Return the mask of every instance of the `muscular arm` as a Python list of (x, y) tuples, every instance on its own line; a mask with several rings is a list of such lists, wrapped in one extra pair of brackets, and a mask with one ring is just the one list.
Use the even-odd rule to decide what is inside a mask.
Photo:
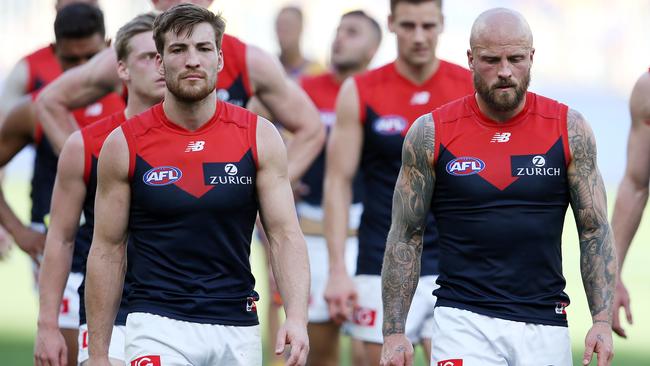
[(248, 45), (246, 59), (250, 80), (256, 96), (262, 104), (293, 136), (287, 147), (289, 178), (292, 183), (296, 182), (306, 171), (322, 149), (325, 138), (325, 131), (316, 108), (309, 98), (295, 83), (288, 79), (278, 61), (272, 56), (258, 48)]
[(597, 164), (596, 142), (593, 133), (585, 120), (578, 112), (572, 110), (568, 111), (568, 136), (572, 160), (568, 170), (568, 180), (571, 204), (575, 218), (579, 235), (581, 272), (584, 286), (593, 321), (611, 324), (612, 318), (612, 303), (616, 278), (616, 265), (615, 254), (610, 226), (607, 219), (606, 195), (604, 185)]
[(92, 359), (106, 359), (113, 325), (120, 302), (126, 266), (126, 243), (131, 192), (128, 177), (129, 160), (127, 143), (121, 129), (119, 127), (109, 135), (100, 154), (98, 166), (98, 182), (95, 205), (95, 216), (100, 219), (96, 220), (92, 244), (88, 258), (86, 277), (86, 304), (89, 335), (89, 354)]
[(299, 226), (293, 200), (293, 196), (288, 176), (286, 152), (282, 139), (271, 123), (260, 117), (258, 121), (257, 133), (259, 164), (256, 183), (260, 205), (260, 216), (269, 243), (270, 263), (285, 307), (286, 323), (279, 329), (275, 352), (280, 355), (286, 343), (291, 345), (291, 354), (287, 361), (287, 365), (305, 364), (309, 346), (306, 328), (307, 324), (307, 308), (310, 284), (310, 273), (305, 241)]
[(86, 186), (83, 179), (84, 165), (84, 158), (83, 141), (79, 132), (74, 132), (64, 146), (58, 163), (57, 174), (52, 196), (51, 213), (51, 221), (47, 235), (44, 256), (39, 277), (39, 305), (38, 326), (34, 352), (35, 360), (39, 361), (41, 365), (67, 365), (65, 342), (59, 330), (58, 317), (65, 286), (69, 275), (73, 256), (76, 235), (82, 208), (86, 193)]
[(650, 73), (646, 72), (637, 82), (632, 92), (630, 100), (630, 108), (632, 123), (628, 141), (626, 171), (619, 188), (612, 220), (612, 224), (617, 252), (618, 266), (620, 272), (629, 247), (640, 223), (642, 215), (648, 199), (648, 192), (650, 180)]
[(259, 118), (257, 136), (259, 155), (259, 168), (257, 178), (257, 188), (260, 201), (260, 215), (270, 246), (271, 264), (285, 305), (287, 317), (294, 318), (306, 323), (307, 300), (309, 289), (309, 263), (306, 252), (306, 245), (299, 226), (293, 203), (293, 196), (289, 182), (287, 171), (286, 153), (281, 137), (269, 121)]
[(383, 337), (405, 333), (405, 324), (409, 308), (419, 280), (421, 256), (426, 219), (434, 189), (435, 173), (432, 168), (434, 155), (434, 127), (431, 114), (426, 114), (418, 119), (410, 129), (404, 142), (402, 154), (402, 166), (396, 184), (393, 199), (391, 228), (388, 235), (382, 270), (382, 292), (384, 319), (383, 324)]
[(29, 76), (28, 66), (26, 61), (23, 59), (18, 62), (9, 73), (3, 84), (2, 92), (0, 94), (0, 123), (9, 111), (20, 101), (21, 97), (25, 95)]
[(349, 210), (352, 200), (352, 185), (354, 177), (358, 169), (363, 141), (363, 133), (362, 126), (359, 120), (359, 105), (356, 85), (352, 79), (348, 79), (343, 85), (338, 95), (336, 105), (336, 123), (332, 126), (326, 150), (326, 167), (324, 183), (324, 194), (323, 201), (325, 234), (328, 247), (330, 274), (337, 273), (346, 274), (345, 259), (345, 244), (348, 230)]
[(57, 175), (52, 196), (51, 213), (51, 222), (48, 230), (45, 248), (45, 254), (42, 265), (39, 280), (39, 316), (38, 321), (39, 327), (58, 329), (58, 318), (60, 305), (64, 289), (70, 270), (74, 248), (75, 238), (86, 193), (86, 186), (83, 179), (84, 165), (83, 141), (79, 132), (75, 132), (65, 144), (58, 162)]
[(42, 124), (46, 135), (56, 153), (60, 151), (67, 138), (78, 127), (69, 111), (91, 104), (111, 92), (120, 90), (121, 84), (117, 71), (117, 62), (114, 48), (107, 48), (95, 56), (87, 63), (69, 70), (45, 87), (38, 97), (36, 105), (39, 120)]
[[(33, 141), (33, 132), (35, 128), (35, 118), (30, 97), (26, 96), (12, 109), (5, 120), (0, 126), (0, 167), (4, 167), (24, 147)], [(0, 224), (5, 227), (21, 249), (35, 259), (42, 251), (44, 236), (31, 230), (23, 224), (5, 200), (3, 191), (0, 185)]]

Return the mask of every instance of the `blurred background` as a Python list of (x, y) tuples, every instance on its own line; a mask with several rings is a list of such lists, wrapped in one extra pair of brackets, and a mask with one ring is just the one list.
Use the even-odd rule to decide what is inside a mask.
[[(626, 141), (630, 123), (627, 100), (636, 78), (650, 67), (650, 0), (607, 1), (603, 0), (445, 0), (443, 6), (445, 29), (438, 46), (439, 57), (465, 66), (471, 24), (478, 14), (488, 8), (502, 6), (515, 9), (523, 13), (532, 27), (536, 52), (532, 75), (531, 90), (563, 102), (580, 111), (591, 123), (598, 141), (600, 166), (609, 194), (610, 205), (614, 201), (617, 187), (624, 170)], [(277, 55), (278, 48), (274, 30), (275, 15), (282, 5), (297, 5), (303, 9), (305, 20), (302, 48), (308, 58), (325, 64), (340, 15), (349, 10), (362, 9), (377, 19), (383, 27), (385, 38), (371, 66), (378, 66), (391, 61), (396, 55), (396, 39), (387, 31), (386, 20), (389, 10), (389, 0), (308, 0), (298, 1), (272, 0), (216, 0), (210, 9), (222, 13), (227, 21), (227, 32)], [(15, 248), (7, 260), (0, 261), (0, 366), (19, 366), (32, 364), (31, 353), (36, 324), (37, 304), (28, 257)], [(650, 267), (646, 265), (650, 255), (650, 225), (647, 214), (628, 255), (623, 276), (631, 293), (635, 324), (627, 327), (629, 340), (615, 339), (615, 365), (650, 365), (650, 314)], [(13, 65), (23, 56), (53, 41), (54, 0), (0, 0), (0, 85)], [(578, 247), (572, 216), (568, 213), (564, 245), (564, 267), (572, 303), (568, 311), (575, 356), (580, 357), (585, 334), (589, 324), (589, 314), (579, 274)], [(32, 157), (28, 148), (7, 169), (4, 185), (7, 199), (26, 218), (30, 207), (28, 196)], [(149, 0), (99, 0), (105, 15), (108, 36), (113, 37), (118, 28), (137, 14), (151, 10)], [(265, 275), (259, 250), (258, 246), (252, 253), (261, 294), (265, 294)]]

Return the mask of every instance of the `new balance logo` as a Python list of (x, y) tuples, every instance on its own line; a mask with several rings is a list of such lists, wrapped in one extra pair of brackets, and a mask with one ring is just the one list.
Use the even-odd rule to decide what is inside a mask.
[(492, 138), (490, 142), (493, 143), (504, 143), (509, 141), (511, 136), (511, 133), (507, 132), (499, 133), (498, 131)]
[(185, 152), (197, 152), (203, 150), (205, 145), (205, 141), (191, 141), (187, 146), (185, 150)]
[(412, 105), (424, 105), (428, 103), (430, 98), (430, 93), (427, 91), (421, 91), (423, 92), (418, 92), (414, 93), (410, 101), (411, 106)]

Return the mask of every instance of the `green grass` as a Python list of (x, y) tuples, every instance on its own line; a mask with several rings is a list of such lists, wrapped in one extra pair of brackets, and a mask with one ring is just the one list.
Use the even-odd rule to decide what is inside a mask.
[[(37, 311), (37, 300), (33, 287), (30, 261), (26, 255), (14, 248), (9, 258), (0, 263), (0, 293), (2, 297), (0, 303), (0, 366), (25, 366), (33, 364), (32, 358), (33, 340), (35, 334)], [(615, 355), (614, 365), (631, 366), (650, 365), (650, 311), (650, 268), (646, 263), (650, 256), (650, 223), (648, 210), (626, 261), (623, 277), (630, 291), (635, 324), (627, 327), (628, 339), (624, 340), (615, 336)], [(580, 365), (585, 335), (590, 325), (590, 318), (579, 270), (579, 251), (573, 218), (569, 212), (566, 222), (563, 247), (564, 257), (564, 272), (567, 282), (567, 290), (572, 302), (568, 309), (570, 328), (573, 345), (575, 365)], [(7, 182), (5, 192), (9, 202), (24, 218), (28, 215), (28, 185), (15, 182)], [(254, 244), (252, 257), (253, 268), (262, 298), (259, 304), (259, 309), (266, 307), (266, 278), (262, 249)], [(263, 329), (265, 322), (265, 311), (259, 311)], [(417, 365), (426, 365), (423, 357), (419, 354)], [(349, 365), (344, 354), (341, 365)], [(349, 349), (347, 342), (343, 340), (343, 350)], [(614, 201), (614, 195), (610, 194), (610, 203)]]

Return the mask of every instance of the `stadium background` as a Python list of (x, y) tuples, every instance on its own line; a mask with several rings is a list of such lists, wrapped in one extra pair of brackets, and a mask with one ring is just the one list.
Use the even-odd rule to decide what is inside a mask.
[[(519, 10), (526, 16), (533, 30), (536, 52), (530, 89), (559, 100), (582, 112), (592, 125), (599, 145), (599, 163), (609, 192), (610, 214), (616, 191), (624, 170), (626, 140), (630, 122), (627, 107), (627, 99), (636, 78), (650, 66), (650, 0), (628, 0), (615, 2), (602, 0), (445, 0), (443, 10), (446, 22), (438, 47), (439, 57), (465, 65), (469, 34), (472, 22), (479, 13), (491, 7), (504, 6)], [(339, 15), (346, 11), (361, 8), (376, 18), (384, 29), (384, 41), (371, 66), (378, 66), (392, 60), (396, 55), (395, 38), (387, 31), (388, 0), (308, 0), (288, 2), (284, 0), (215, 0), (211, 10), (222, 12), (227, 21), (227, 32), (273, 53), (278, 53), (274, 30), (274, 17), (280, 7), (289, 4), (301, 5), (305, 13), (306, 21), (303, 37), (303, 50), (306, 55), (325, 64)], [(15, 248), (9, 257), (0, 263), (0, 366), (17, 366), (30, 365), (36, 323), (37, 303), (27, 256)], [(629, 254), (623, 275), (631, 293), (635, 324), (627, 327), (629, 340), (615, 339), (615, 365), (650, 365), (648, 342), (650, 338), (650, 267), (646, 265), (650, 255), (650, 221), (646, 215)], [(53, 40), (54, 0), (0, 0), (0, 85), (15, 62), (21, 57)], [(572, 303), (568, 310), (576, 365), (580, 363), (584, 336), (590, 324), (589, 313), (580, 278), (577, 238), (572, 216), (568, 213), (563, 245), (565, 274)], [(6, 197), (25, 220), (29, 213), (28, 180), (31, 175), (31, 151), (27, 149), (9, 166), (4, 184)], [(108, 36), (112, 37), (120, 26), (137, 14), (150, 10), (150, 2), (146, 0), (99, 0), (105, 14)], [(252, 259), (262, 297), (266, 292), (264, 267), (259, 247), (255, 246)], [(259, 306), (266, 306), (264, 297)]]

